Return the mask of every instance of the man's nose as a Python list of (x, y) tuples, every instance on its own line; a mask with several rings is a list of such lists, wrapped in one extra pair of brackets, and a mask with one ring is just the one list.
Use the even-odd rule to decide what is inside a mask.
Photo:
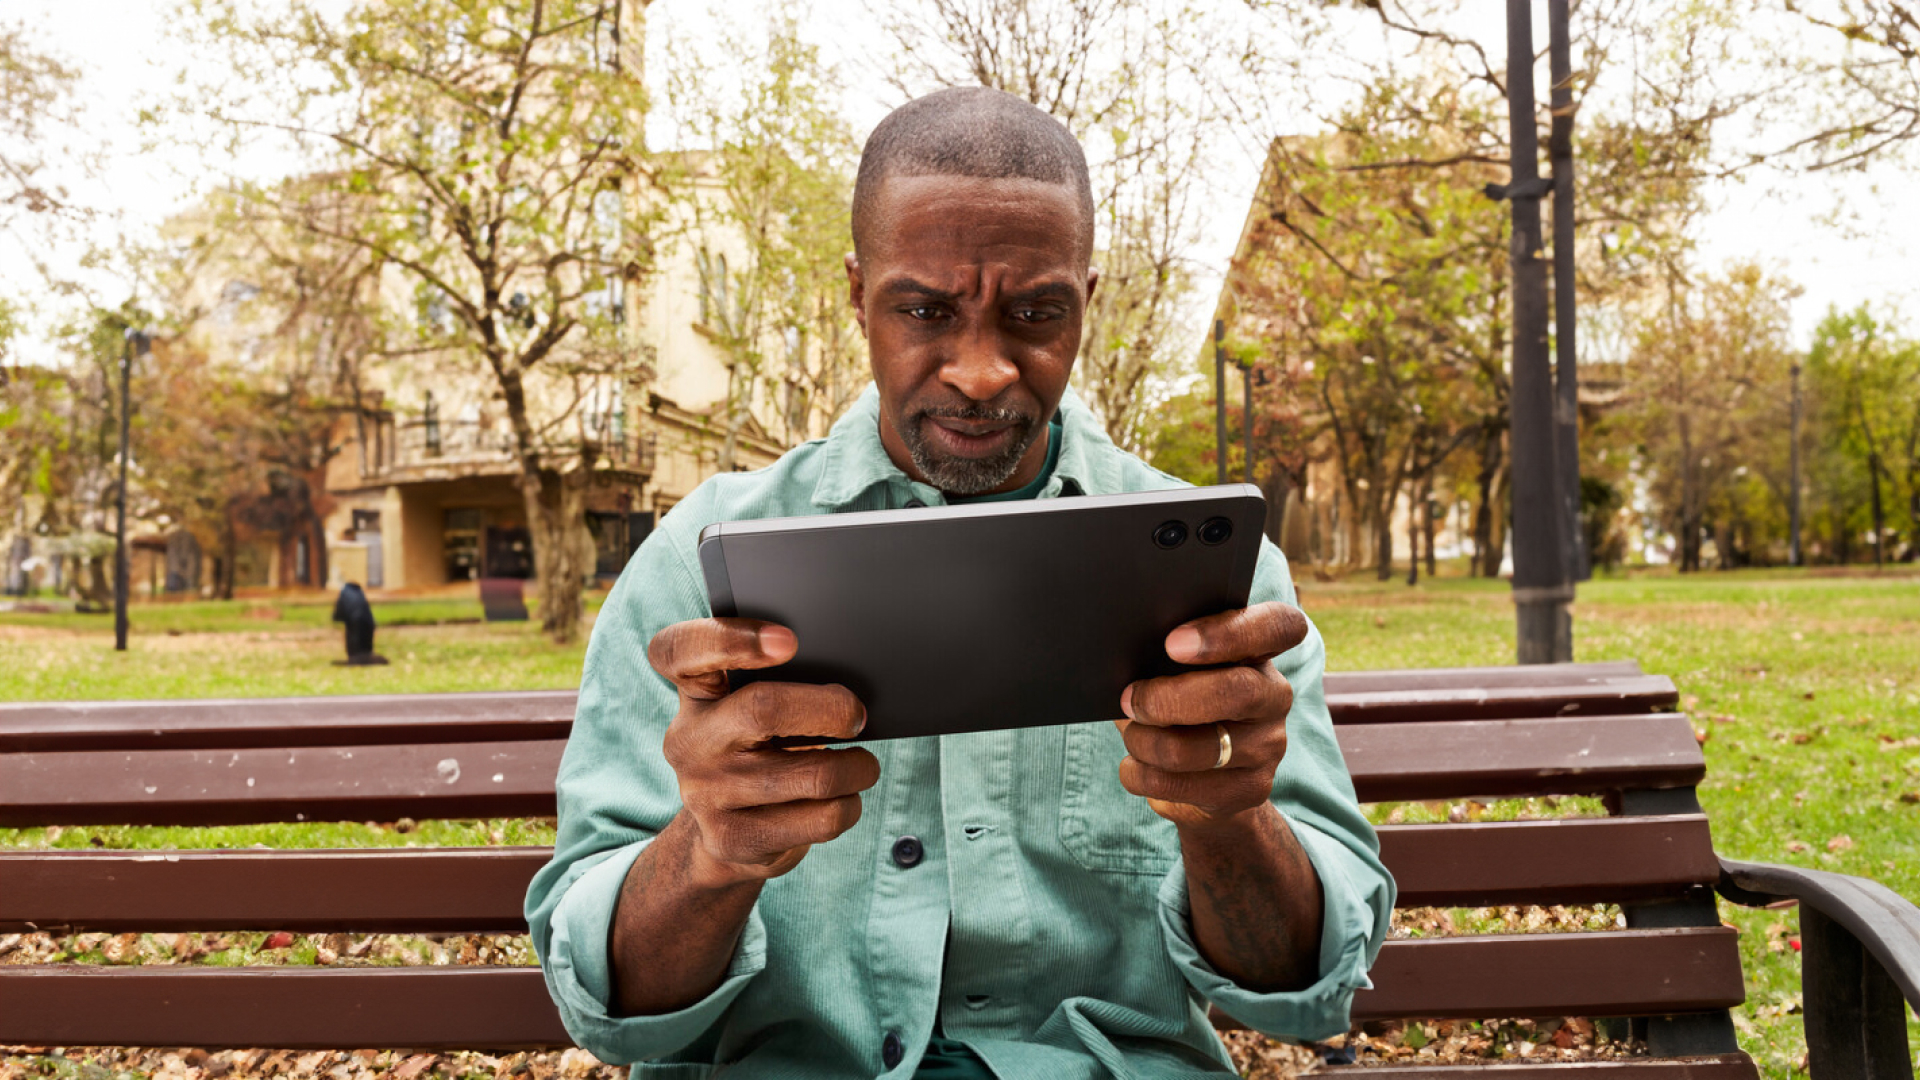
[(1010, 357), (1006, 343), (989, 327), (976, 326), (963, 335), (957, 343), (951, 358), (943, 365), (939, 373), (941, 380), (971, 400), (978, 402), (992, 401), (1019, 379), (1019, 367)]

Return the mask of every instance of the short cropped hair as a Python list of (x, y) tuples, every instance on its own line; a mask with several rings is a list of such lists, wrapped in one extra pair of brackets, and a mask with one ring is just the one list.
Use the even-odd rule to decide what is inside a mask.
[(1088, 167), (1081, 144), (1059, 120), (1015, 95), (984, 87), (944, 89), (913, 100), (893, 111), (876, 127), (864, 145), (855, 185), (851, 211), (851, 226), (856, 255), (860, 250), (882, 182), (890, 176), (944, 175), (998, 179), (1029, 179), (1071, 188), (1084, 215), (1084, 249), (1090, 254), (1095, 213)]

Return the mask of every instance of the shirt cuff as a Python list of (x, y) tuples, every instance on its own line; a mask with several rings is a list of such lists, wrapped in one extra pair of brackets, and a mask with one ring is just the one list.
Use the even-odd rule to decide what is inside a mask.
[(635, 858), (652, 839), (609, 852), (575, 878), (554, 910), (548, 959), (544, 966), (546, 981), (567, 1030), (577, 1043), (606, 1063), (622, 1064), (664, 1056), (686, 1048), (711, 1028), (766, 962), (766, 930), (757, 905), (751, 909), (737, 949), (720, 985), (703, 999), (669, 1014), (617, 1018), (611, 1013), (612, 983), (609, 932), (622, 887)]
[(1174, 962), (1190, 986), (1219, 1009), (1250, 1028), (1272, 1037), (1300, 1040), (1323, 1040), (1348, 1032), (1354, 991), (1373, 986), (1367, 976), (1369, 932), (1375, 921), (1347, 869), (1351, 854), (1345, 847), (1305, 823), (1289, 818), (1288, 824), (1313, 863), (1323, 889), (1324, 907), (1318, 981), (1303, 990), (1266, 993), (1249, 991), (1218, 972), (1200, 953), (1191, 925), (1191, 907), (1184, 861), (1177, 860), (1160, 887), (1160, 919), (1165, 943)]

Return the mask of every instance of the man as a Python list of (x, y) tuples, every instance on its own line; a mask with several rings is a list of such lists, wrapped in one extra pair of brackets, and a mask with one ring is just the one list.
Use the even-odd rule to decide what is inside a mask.
[(1046, 1078), (1222, 1075), (1228, 1060), (1207, 1019), (1207, 1001), (1260, 1031), (1313, 1039), (1346, 1030), (1349, 1004), (1384, 936), (1394, 893), (1334, 742), (1321, 686), (1322, 642), (1296, 608), (1283, 557), (1266, 545), (1249, 608), (1199, 620), (1168, 635), (1174, 660), (1225, 666), (1132, 684), (1115, 705), (1116, 722), (878, 742), (864, 747), (786, 751), (766, 745), (776, 735), (854, 736), (863, 708), (845, 688), (762, 682), (729, 694), (726, 671), (777, 666), (796, 652), (794, 634), (778, 625), (709, 618), (694, 543), (709, 521), (1167, 488), (1178, 484), (1114, 447), (1067, 385), (1092, 292), (1093, 204), (1082, 150), (1059, 123), (1010, 95), (974, 88), (938, 93), (901, 107), (877, 127), (863, 153), (853, 204), (849, 295), (869, 344), (875, 383), (831, 432), (757, 473), (716, 476), (677, 506), (641, 548), (604, 606), (588, 653), (577, 718), (559, 778), (560, 833), (554, 860), (535, 880), (526, 905), (550, 988), (572, 1035), (607, 1061), (663, 1060), (649, 1076), (845, 1076)]

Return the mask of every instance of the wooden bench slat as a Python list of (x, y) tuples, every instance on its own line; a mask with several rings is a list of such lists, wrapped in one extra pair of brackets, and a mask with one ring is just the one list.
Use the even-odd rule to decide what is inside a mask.
[[(477, 742), (566, 738), (578, 698), (573, 690), (553, 690), (251, 699), (0, 703), (0, 754), (118, 750), (205, 749)], [(1644, 713), (1671, 707), (1679, 699), (1670, 679), (1645, 674), (1629, 662), (1327, 673), (1325, 686), (1335, 724)]]
[(1640, 675), (1610, 677), (1575, 685), (1551, 686), (1439, 686), (1431, 688), (1383, 689), (1349, 693), (1335, 690), (1338, 684), (1328, 675), (1328, 704), (1336, 725), (1398, 723), (1455, 719), (1494, 719), (1573, 715), (1614, 715), (1644, 713), (1671, 708), (1678, 700), (1678, 691), (1666, 676)]
[(1361, 802), (1436, 800), (1477, 796), (1494, 797), (1599, 793), (1626, 788), (1665, 788), (1697, 785), (1705, 774), (1705, 760), (1687, 717), (1675, 713), (1642, 716), (1356, 725), (1335, 730)]
[(1473, 907), (1520, 904), (1615, 903), (1675, 896), (1690, 886), (1710, 886), (1720, 877), (1707, 820), (1702, 814), (1608, 819), (1582, 819), (1466, 824), (1382, 826), (1379, 830), (1382, 858), (1398, 883), (1398, 907)]
[[(554, 813), (553, 785), (564, 741), (539, 740), (483, 743), (274, 749), (122, 751), (0, 755), (0, 826), (142, 823), (155, 825), (236, 824), (275, 821), (540, 816)], [(1360, 799), (1368, 802), (1549, 794), (1591, 794), (1615, 789), (1689, 786), (1704, 777), (1704, 759), (1684, 715), (1447, 722), (1352, 726), (1336, 730)]]
[[(525, 932), (521, 905), (531, 878), (551, 855), (545, 847), (335, 850), (43, 851), (0, 852), (0, 933), (53, 928), (115, 932), (258, 930), (373, 933)], [(1704, 816), (1660, 817), (1382, 827), (1382, 856), (1399, 883), (1401, 907), (1624, 901), (1674, 896), (1689, 885), (1712, 883), (1719, 874)]]
[(197, 825), (298, 821), (551, 816), (555, 806), (554, 784), (564, 740), (456, 744), (273, 749), (124, 751), (0, 755), (0, 826), (100, 824)]
[(1363, 694), (1414, 690), (1576, 687), (1607, 680), (1645, 675), (1636, 660), (1621, 661), (1438, 668), (1420, 668), (1332, 671), (1326, 673), (1326, 686), (1330, 694)]
[[(39, 1045), (269, 1046), (288, 1049), (389, 1047), (503, 1049), (565, 1044), (566, 1039), (538, 968), (285, 968), (101, 967), (61, 965), (0, 967), (0, 1043)], [(1376, 988), (1356, 994), (1354, 1019), (1560, 1015), (1651, 1015), (1729, 1007), (1744, 999), (1734, 931), (1724, 927), (1695, 929), (1390, 941), (1372, 972)]]
[(0, 852), (0, 933), (49, 928), (114, 932), (262, 930), (369, 933), (524, 933), (523, 904), (531, 878), (551, 857), (550, 847), (532, 847), (327, 850), (261, 850)]
[(0, 703), (0, 753), (33, 753), (108, 750), (213, 749), (264, 747), (453, 743), (566, 738), (574, 716), (577, 691), (551, 690), (241, 699)]
[(1461, 937), (1389, 941), (1369, 974), (1376, 987), (1355, 993), (1353, 1019), (1518, 1017), (1523, 1016), (1621, 1016), (1693, 1012), (1732, 1007), (1745, 1001), (1736, 930), (1719, 926), (1705, 928)]
[(1340, 1067), (1336, 1074), (1343, 1080), (1759, 1080), (1756, 1064), (1744, 1053), (1686, 1058), (1644, 1058), (1550, 1063), (1543, 1061), (1490, 1065), (1438, 1065), (1406, 1064), (1376, 1067)]

